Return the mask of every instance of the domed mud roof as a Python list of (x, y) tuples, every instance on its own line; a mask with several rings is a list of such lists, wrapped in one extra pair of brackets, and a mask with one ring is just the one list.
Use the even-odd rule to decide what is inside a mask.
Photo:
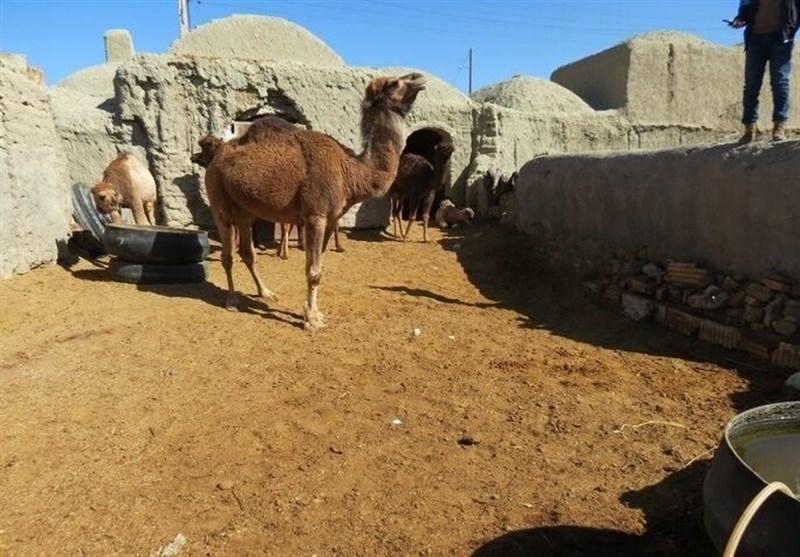
[(315, 66), (344, 65), (342, 59), (321, 40), (300, 26), (280, 18), (250, 15), (232, 15), (200, 26), (174, 42), (169, 49), (169, 54), (180, 55), (267, 60), (289, 60)]
[(114, 86), (113, 82), (119, 63), (107, 63), (105, 64), (92, 66), (84, 68), (73, 73), (58, 82), (55, 86), (82, 92), (93, 96), (105, 98), (110, 98), (115, 96)]
[(592, 108), (576, 94), (562, 86), (545, 79), (526, 76), (515, 76), (508, 80), (492, 84), (472, 93), (471, 97), (474, 101), (494, 104), (519, 111), (539, 113), (543, 112), (572, 113), (584, 113), (593, 112)]

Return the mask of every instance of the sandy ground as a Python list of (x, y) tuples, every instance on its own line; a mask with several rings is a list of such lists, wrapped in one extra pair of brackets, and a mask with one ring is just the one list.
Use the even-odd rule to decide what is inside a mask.
[[(269, 288), (282, 296), (274, 305), (247, 298), (239, 313), (223, 310), (225, 280), (216, 248), (210, 256), (210, 281), (200, 285), (139, 286), (111, 281), (102, 265), (83, 259), (38, 270), (0, 283), (0, 394), (0, 555), (9, 556), (177, 555), (186, 556), (563, 556), (714, 555), (702, 524), (702, 481), (725, 423), (741, 410), (789, 398), (781, 383), (789, 373), (671, 332), (630, 322), (577, 286), (577, 280), (542, 264), (531, 244), (511, 231), (484, 225), (461, 231), (432, 231), (432, 243), (396, 242), (377, 232), (351, 233), (344, 239), (346, 252), (327, 254), (319, 306), (329, 317), (329, 329), (316, 335), (302, 331), (303, 254), (294, 249), (288, 262), (262, 252), (256, 262)], [(237, 289), (252, 294), (255, 289), (243, 265), (236, 263)]]

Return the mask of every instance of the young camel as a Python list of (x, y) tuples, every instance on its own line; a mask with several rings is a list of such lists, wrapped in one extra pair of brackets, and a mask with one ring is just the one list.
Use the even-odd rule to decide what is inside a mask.
[[(397, 176), (390, 190), (390, 194), (392, 198), (392, 219), (394, 236), (398, 237), (398, 227), (404, 241), (407, 237), (415, 218), (421, 202), (423, 209), (423, 243), (428, 241), (427, 233), (430, 211), (435, 198), (436, 192), (444, 187), (443, 178), (448, 171), (448, 164), (455, 147), (450, 141), (442, 141), (435, 146), (433, 164), (423, 156), (412, 153), (407, 153), (402, 156)], [(409, 219), (404, 232), (402, 224), (402, 213), (404, 201), (408, 203), (409, 211)]]
[(307, 291), (304, 307), (304, 327), (309, 331), (326, 327), (326, 319), (318, 308), (318, 290), (321, 278), (323, 252), (339, 218), (356, 202), (385, 195), (395, 178), (404, 141), (404, 120), (419, 92), (426, 87), (422, 74), (412, 73), (399, 77), (380, 77), (371, 81), (366, 90), (362, 105), (361, 129), (365, 144), (364, 152), (357, 155), (326, 134), (308, 130), (263, 130), (269, 139), (253, 142), (233, 140), (220, 146), (206, 172), (205, 180), (212, 211), (222, 240), (222, 263), (227, 276), (228, 292), (226, 307), (234, 310), (238, 302), (232, 276), (234, 229), (238, 230), (240, 253), (255, 283), (260, 297), (276, 300), (275, 294), (266, 289), (254, 267), (255, 255), (251, 240), (251, 225), (255, 218), (278, 222), (304, 225)]
[[(243, 135), (242, 143), (265, 140), (269, 140), (268, 130), (283, 129), (281, 130), (297, 129), (295, 126), (276, 116), (265, 116), (255, 121)], [(191, 161), (205, 169), (209, 166), (219, 148), (224, 142), (216, 136), (207, 135), (198, 142), (201, 149), (199, 153), (194, 153), (191, 157)], [(280, 223), (280, 229), (281, 233), (277, 256), (283, 259), (288, 259), (289, 236), (294, 225), (292, 224)], [(334, 230), (335, 251), (344, 252), (339, 240), (338, 221)], [(303, 250), (302, 233), (302, 226), (298, 231), (299, 248)], [(234, 243), (238, 246), (238, 238)]]
[(133, 213), (134, 220), (137, 225), (156, 225), (155, 212), (155, 206), (157, 195), (156, 183), (147, 166), (141, 162), (132, 154), (128, 152), (123, 152), (104, 169), (102, 180), (91, 187), (91, 193), (99, 212), (110, 216), (112, 223), (117, 224), (121, 223), (121, 208), (130, 208)]

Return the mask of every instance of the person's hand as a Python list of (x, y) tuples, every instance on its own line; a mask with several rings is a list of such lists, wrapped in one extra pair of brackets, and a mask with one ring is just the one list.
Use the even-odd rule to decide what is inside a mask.
[(735, 18), (729, 22), (729, 26), (737, 29), (745, 26), (746, 25), (746, 21), (738, 18)]

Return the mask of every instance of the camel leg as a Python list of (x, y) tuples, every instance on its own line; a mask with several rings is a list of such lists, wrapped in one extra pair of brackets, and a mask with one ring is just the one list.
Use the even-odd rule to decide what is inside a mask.
[(149, 224), (154, 226), (156, 225), (155, 212), (155, 203), (152, 201), (148, 201), (144, 203), (144, 207), (146, 214), (147, 220)]
[(138, 197), (131, 200), (131, 207), (133, 214), (135, 224), (140, 225), (144, 225), (148, 224), (148, 220), (144, 209), (143, 202)]
[(234, 248), (237, 241), (238, 233), (234, 224), (230, 224), (224, 225), (219, 222), (218, 229), (220, 234), (222, 247), (221, 262), (226, 275), (228, 290), (225, 305), (226, 309), (233, 311), (238, 311), (238, 296), (235, 291), (232, 275), (233, 257)]
[(297, 230), (297, 236), (298, 240), (297, 241), (299, 250), (303, 251), (305, 250), (304, 229), (303, 224), (296, 224)]
[(403, 206), (407, 200), (402, 197), (398, 198), (394, 207), (392, 230), (395, 238), (403, 238)]
[(306, 272), (308, 289), (306, 302), (304, 306), (304, 313), (305, 319), (304, 328), (308, 331), (316, 331), (326, 327), (326, 321), (324, 316), (319, 310), (317, 304), (317, 292), (321, 280), (323, 252), (322, 250), (326, 226), (326, 219), (322, 217), (313, 217), (306, 221), (304, 228), (306, 253)]
[(280, 228), (281, 232), (280, 243), (277, 254), (281, 259), (288, 259), (288, 244), (292, 226), (284, 223), (280, 223)]
[(419, 200), (411, 200), (409, 206), (409, 218), (405, 232), (402, 234), (402, 238), (405, 240), (408, 236), (410, 230), (412, 226), (415, 221), (417, 212), (419, 205)]
[(339, 235), (339, 229), (338, 220), (337, 220), (334, 225), (334, 236), (335, 248), (337, 252), (343, 252), (345, 251), (340, 242)]
[(236, 219), (236, 224), (239, 234), (239, 254), (247, 267), (256, 285), (258, 297), (273, 301), (277, 301), (277, 296), (266, 288), (255, 269), (255, 250), (252, 237), (253, 224), (254, 219), (248, 215), (238, 213)]
[(343, 252), (344, 250), (341, 245), (339, 240), (338, 225), (338, 221), (336, 221), (331, 225), (326, 226), (326, 228), (323, 245), (323, 252), (327, 251), (327, 247), (332, 233), (334, 237), (335, 247), (337, 252)]
[(423, 242), (428, 242), (427, 231), (429, 219), (430, 210), (433, 204), (435, 196), (435, 191), (429, 193), (424, 200), (423, 205)]

